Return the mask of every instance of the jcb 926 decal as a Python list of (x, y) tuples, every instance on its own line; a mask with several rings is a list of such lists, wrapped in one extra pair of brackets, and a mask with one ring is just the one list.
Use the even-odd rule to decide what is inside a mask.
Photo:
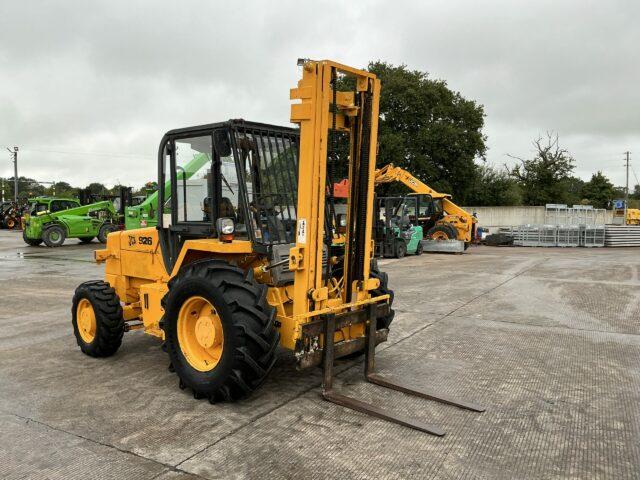
[(128, 235), (128, 240), (129, 246), (133, 246), (137, 243), (141, 245), (145, 245), (150, 246), (154, 243), (152, 237), (148, 236), (139, 236), (136, 241), (136, 237), (134, 235)]

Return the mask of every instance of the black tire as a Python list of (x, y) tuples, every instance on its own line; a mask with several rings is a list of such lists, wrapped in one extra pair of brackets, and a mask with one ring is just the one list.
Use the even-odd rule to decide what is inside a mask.
[[(76, 340), (84, 354), (94, 357), (107, 357), (113, 355), (121, 345), (125, 326), (122, 309), (119, 298), (115, 291), (106, 281), (91, 281), (83, 283), (76, 288), (72, 304), (72, 323)], [(79, 331), (77, 313), (78, 304), (83, 299), (87, 299), (92, 305), (96, 319), (96, 330), (94, 338), (90, 343), (85, 342)]]
[(97, 237), (100, 242), (104, 244), (107, 242), (107, 238), (108, 234), (118, 230), (117, 226), (113, 224), (103, 224), (100, 229)]
[(54, 225), (45, 229), (42, 234), (42, 238), (46, 246), (51, 247), (58, 247), (62, 246), (66, 238), (66, 229), (59, 225)]
[(384, 328), (389, 329), (395, 315), (395, 311), (393, 309), (394, 291), (388, 287), (388, 277), (387, 273), (381, 271), (377, 265), (377, 262), (372, 262), (370, 273), (370, 277), (376, 278), (381, 282), (378, 288), (372, 291), (372, 296), (378, 296), (386, 294), (390, 295), (389, 305), (390, 303), (390, 311), (386, 316), (377, 318), (377, 329), (381, 329)]
[(421, 241), (419, 241), (415, 253), (416, 256), (422, 255), (424, 247)]
[(403, 239), (396, 239), (396, 241), (394, 247), (394, 257), (399, 259), (404, 257), (405, 256), (407, 252), (407, 248), (406, 243)]
[(91, 236), (93, 237), (79, 237), (79, 239), (80, 243), (85, 244), (91, 243), (95, 237)]
[(27, 244), (31, 246), (37, 246), (41, 244), (43, 240), (41, 239), (34, 239), (28, 238), (25, 231), (23, 229), (22, 235), (23, 241)]
[(3, 222), (4, 228), (12, 230), (13, 229), (15, 229), (18, 224), (19, 223), (15, 217), (10, 216), (5, 218)]
[[(280, 336), (275, 324), (275, 309), (266, 301), (267, 287), (255, 281), (251, 267), (246, 271), (223, 260), (214, 259), (195, 262), (189, 265), (169, 282), (169, 291), (162, 300), (165, 312), (161, 325), (165, 333), (165, 345), (170, 357), (173, 369), (178, 376), (180, 388), (190, 387), (195, 398), (206, 398), (213, 403), (220, 400), (233, 401), (247, 397), (264, 381), (274, 365)], [(184, 302), (194, 296), (201, 296), (214, 306), (222, 324), (224, 342), (221, 356), (214, 369), (202, 372), (194, 368), (185, 357), (180, 346), (177, 333), (178, 315)]]
[(427, 238), (433, 239), (434, 235), (438, 236), (442, 234), (446, 235), (446, 239), (453, 240), (457, 239), (457, 231), (451, 225), (445, 224), (437, 225), (430, 228), (427, 232)]

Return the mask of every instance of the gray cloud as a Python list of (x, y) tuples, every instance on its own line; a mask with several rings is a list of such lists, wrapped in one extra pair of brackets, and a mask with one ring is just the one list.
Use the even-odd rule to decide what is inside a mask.
[[(488, 161), (499, 166), (508, 161), (506, 154), (528, 155), (533, 137), (553, 129), (577, 160), (577, 174), (585, 178), (600, 168), (618, 184), (623, 183), (622, 152), (628, 148), (640, 155), (640, 76), (639, 59), (640, 31), (636, 25), (640, 4), (631, 1), (501, 2), (330, 2), (288, 1), (273, 2), (149, 1), (47, 2), (6, 0), (0, 6), (0, 145), (21, 145), (21, 174), (44, 180), (67, 180), (77, 184), (124, 181), (139, 184), (155, 177), (154, 153), (160, 136), (171, 128), (240, 117), (281, 124), (288, 123), (288, 89), (295, 85), (299, 72), (294, 63), (298, 57), (330, 58), (361, 67), (375, 58), (427, 71), (435, 78), (445, 78), (453, 89), (486, 105), (489, 144)], [(8, 155), (0, 164), (0, 175), (10, 174)]]

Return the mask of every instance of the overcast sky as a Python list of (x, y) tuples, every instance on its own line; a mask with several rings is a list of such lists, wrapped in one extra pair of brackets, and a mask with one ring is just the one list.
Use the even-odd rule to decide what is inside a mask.
[[(507, 153), (522, 156), (532, 154), (531, 140), (549, 129), (559, 134), (561, 143), (576, 158), (576, 174), (585, 179), (600, 169), (617, 184), (624, 184), (623, 152), (630, 149), (635, 170), (640, 176), (640, 1), (377, 1), (323, 2), (287, 1), (48, 1), (2, 0), (0, 7), (0, 146), (20, 146), (19, 174), (43, 181), (66, 181), (80, 186), (91, 182), (141, 184), (156, 177), (155, 153), (162, 134), (172, 128), (242, 117), (246, 119), (281, 124), (288, 124), (290, 90), (299, 76), (297, 57), (333, 59), (357, 67), (378, 59), (430, 72), (431, 77), (445, 79), (451, 88), (486, 106), (487, 162), (499, 166), (509, 161)], [(9, 153), (0, 154), (0, 176), (12, 175)]]

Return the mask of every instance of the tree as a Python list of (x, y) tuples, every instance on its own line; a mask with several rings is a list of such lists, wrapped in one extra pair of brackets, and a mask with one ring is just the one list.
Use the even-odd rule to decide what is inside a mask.
[(445, 81), (428, 79), (428, 73), (409, 69), (405, 65), (395, 66), (385, 62), (376, 61), (369, 64), (368, 70), (376, 74), (381, 81), (378, 167), (391, 163), (406, 169), (418, 178), (434, 188), (453, 195), (457, 203), (462, 204), (467, 201), (467, 195), (475, 181), (477, 169), (474, 159), (484, 157), (486, 150), (486, 137), (482, 132), (485, 114), (483, 106), (449, 89)]
[(599, 171), (597, 173), (593, 174), (590, 181), (585, 183), (582, 189), (582, 197), (595, 207), (598, 208), (606, 208), (614, 196), (614, 186), (610, 180)]
[(568, 193), (567, 189), (573, 178), (571, 174), (575, 167), (574, 160), (566, 149), (560, 148), (558, 134), (547, 133), (546, 140), (540, 137), (533, 142), (536, 152), (532, 159), (525, 159), (512, 155), (508, 155), (521, 163), (509, 170), (510, 175), (517, 180), (523, 190), (523, 202), (527, 205), (543, 205), (547, 203), (571, 203), (571, 197)]
[[(77, 188), (73, 187), (67, 182), (62, 181), (55, 183), (55, 192), (56, 196), (61, 197), (74, 197), (77, 193)], [(52, 185), (51, 187), (47, 189), (49, 194), (53, 194), (54, 189)]]
[(100, 195), (101, 194), (107, 194), (108, 192), (108, 188), (104, 185), (101, 183), (91, 183), (85, 188), (87, 189), (89, 193), (94, 194)]
[(522, 203), (522, 192), (516, 180), (510, 176), (506, 169), (498, 170), (490, 165), (478, 165), (477, 172), (474, 183), (468, 192), (466, 205), (475, 206), (495, 206), (518, 205)]
[(571, 176), (562, 182), (562, 186), (565, 190), (565, 197), (562, 203), (566, 203), (568, 205), (581, 204), (585, 204), (582, 190), (585, 183), (585, 181), (577, 177)]
[[(19, 198), (24, 199), (34, 196), (45, 194), (45, 187), (37, 182), (36, 180), (27, 177), (19, 176), (18, 179), (18, 188)], [(4, 196), (6, 200), (12, 200), (14, 197), (14, 176), (6, 178), (1, 178), (0, 181), (4, 188)]]

